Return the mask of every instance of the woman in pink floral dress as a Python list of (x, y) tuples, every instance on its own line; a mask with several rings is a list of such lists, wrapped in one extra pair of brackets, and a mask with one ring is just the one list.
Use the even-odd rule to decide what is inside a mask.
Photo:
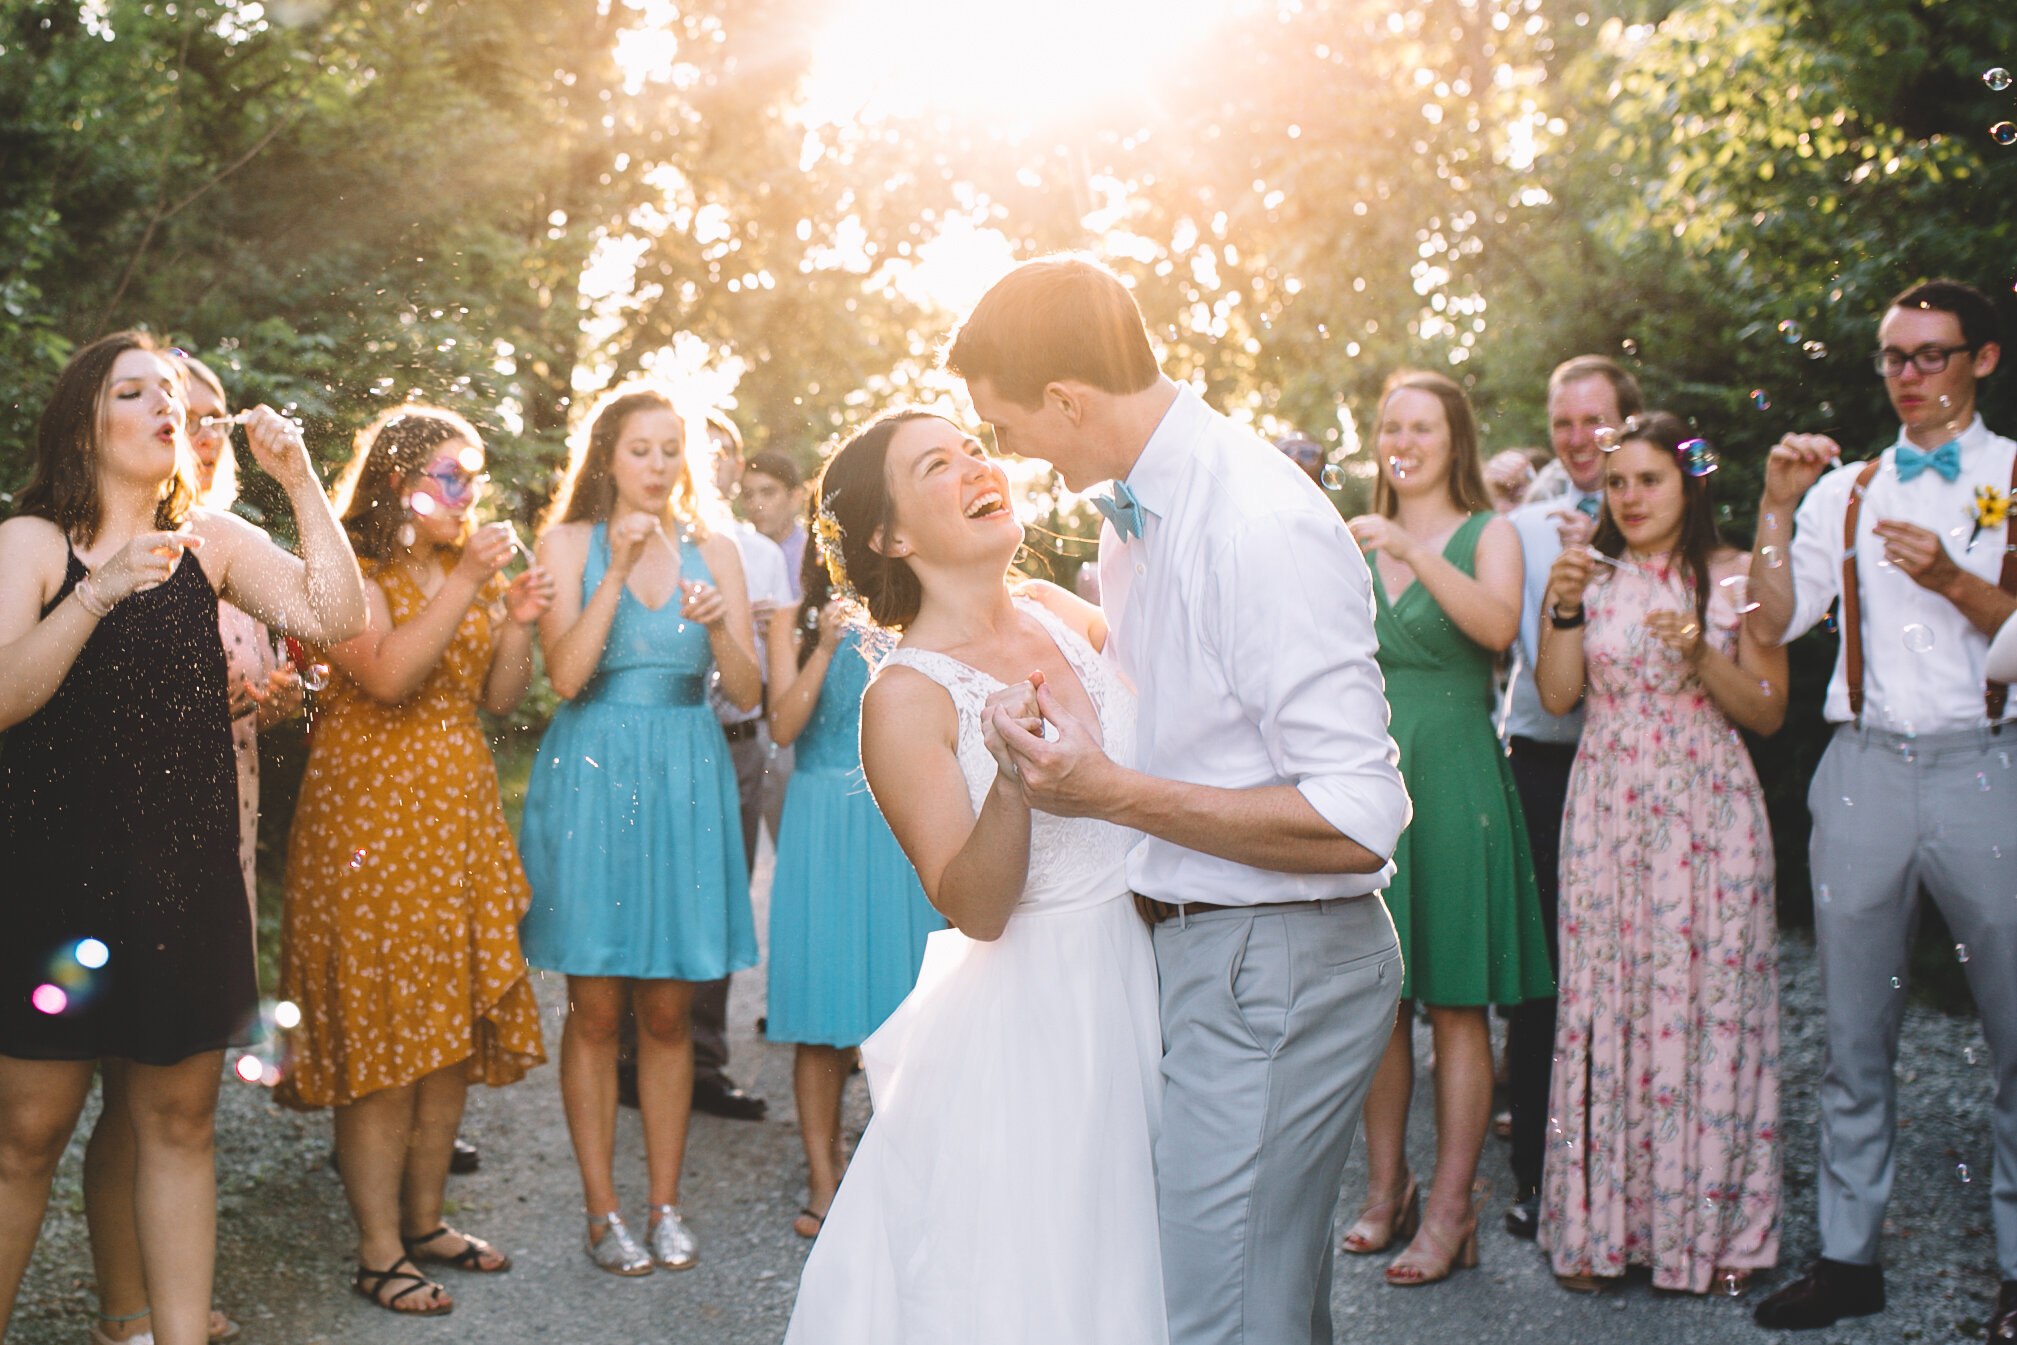
[(1665, 412), (1629, 421), (1606, 467), (1604, 509), (1592, 547), (1566, 550), (1551, 574), (1536, 677), (1544, 706), (1559, 714), (1587, 695), (1587, 718), (1572, 776), (1562, 835), (1559, 1007), (1540, 1233), (1563, 1287), (1593, 1292), (1635, 1265), (1651, 1267), (1656, 1288), (1740, 1295), (1753, 1271), (1776, 1263), (1780, 1201), (1776, 947), (1772, 844), (1760, 785), (1737, 728), (1772, 734), (1784, 719), (1786, 653), (1741, 633), (1747, 558), (1718, 537), (1709, 485), (1715, 454)]

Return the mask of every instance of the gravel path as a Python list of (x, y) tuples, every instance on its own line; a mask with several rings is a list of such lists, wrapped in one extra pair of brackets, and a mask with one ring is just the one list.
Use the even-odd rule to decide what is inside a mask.
[[(449, 1318), (402, 1321), (348, 1292), (351, 1234), (339, 1184), (328, 1166), (330, 1118), (282, 1111), (258, 1088), (227, 1080), (219, 1120), (221, 1218), (218, 1302), (244, 1323), (244, 1345), (430, 1345), (434, 1342), (772, 1345), (781, 1339), (806, 1246), (788, 1227), (802, 1197), (803, 1164), (790, 1103), (791, 1047), (764, 1043), (753, 1033), (762, 998), (761, 972), (737, 976), (731, 1010), (736, 1077), (771, 1100), (773, 1120), (751, 1124), (696, 1117), (683, 1199), (703, 1247), (698, 1269), (625, 1281), (596, 1271), (580, 1253), (579, 1191), (551, 1065), (514, 1088), (473, 1090), (464, 1134), (483, 1150), (482, 1171), (450, 1180), (451, 1220), (511, 1251), (517, 1267), (500, 1278), (446, 1275), (459, 1304)], [(1978, 1024), (1914, 1007), (1907, 1013), (1900, 1059), (1902, 1141), (1887, 1251), (1889, 1312), (1797, 1338), (1802, 1344), (1979, 1340), (1995, 1290), (1988, 1205), (1990, 1071)], [(1479, 1270), (1419, 1291), (1388, 1288), (1378, 1274), (1386, 1258), (1340, 1258), (1334, 1302), (1339, 1338), (1400, 1344), (1481, 1339), (1566, 1345), (1629, 1342), (1717, 1345), (1788, 1339), (1753, 1327), (1747, 1305), (1655, 1293), (1643, 1280), (1595, 1301), (1557, 1290), (1538, 1251), (1502, 1233), (1495, 1218), (1510, 1187), (1503, 1143), (1488, 1140), (1484, 1173), (1495, 1187)], [(1788, 1197), (1782, 1266), (1794, 1269), (1814, 1255), (1814, 1100), (1820, 1050), (1818, 978), (1805, 936), (1788, 935), (1782, 953)], [(65, 1162), (7, 1345), (82, 1345), (93, 1300), (79, 1186), (83, 1129)], [(642, 1148), (635, 1113), (624, 1112), (619, 1129), (619, 1187), (642, 1224)], [(1427, 1086), (1418, 1091), (1410, 1148), (1418, 1171), (1433, 1163)], [(557, 978), (541, 978), (550, 1053), (559, 1041), (561, 988)], [(1357, 1160), (1346, 1177), (1340, 1228), (1356, 1207), (1364, 1172)], [(867, 1121), (866, 1091), (857, 1080), (848, 1093), (853, 1125)], [(760, 862), (756, 885), (760, 918), (769, 870)]]

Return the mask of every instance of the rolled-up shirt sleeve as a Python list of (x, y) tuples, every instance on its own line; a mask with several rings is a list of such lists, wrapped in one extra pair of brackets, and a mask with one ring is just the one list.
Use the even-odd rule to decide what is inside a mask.
[(1811, 487), (1796, 511), (1794, 535), (1786, 562), (1791, 566), (1795, 601), (1793, 614), (1781, 642), (1789, 644), (1820, 622), (1840, 595), (1843, 554), (1843, 530), (1847, 497), (1861, 464), (1836, 468)]
[(1248, 520), (1230, 535), (1223, 563), (1217, 566), (1209, 624), (1232, 694), (1261, 733), (1268, 757), (1280, 778), (1294, 785), (1332, 828), (1375, 854), (1390, 858), (1412, 810), (1388, 728), (1389, 712), (1376, 654), (1370, 572), (1341, 520), (1308, 509)]

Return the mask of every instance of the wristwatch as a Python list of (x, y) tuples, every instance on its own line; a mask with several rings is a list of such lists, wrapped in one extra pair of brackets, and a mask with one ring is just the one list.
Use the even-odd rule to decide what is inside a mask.
[(1584, 624), (1585, 614), (1582, 608), (1578, 607), (1573, 616), (1562, 616), (1558, 606), (1551, 606), (1548, 611), (1549, 621), (1553, 628), (1560, 630), (1580, 628)]

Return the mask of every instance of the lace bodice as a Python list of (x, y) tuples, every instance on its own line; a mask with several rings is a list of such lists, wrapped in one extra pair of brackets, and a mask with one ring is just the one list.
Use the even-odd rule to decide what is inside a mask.
[[(1125, 857), (1139, 834), (1096, 819), (1059, 817), (1032, 813), (1028, 874), (1017, 914), (1081, 909), (1126, 895)], [(980, 715), (987, 697), (1004, 685), (997, 679), (949, 656), (931, 651), (897, 648), (883, 662), (910, 667), (947, 689), (958, 716), (957, 757), (977, 814), (998, 770), (983, 742)], [(1038, 602), (1019, 598), (1015, 604), (1042, 624), (1078, 676), (1099, 717), (1103, 747), (1110, 758), (1131, 765), (1135, 751), (1136, 698), (1120, 673), (1079, 635)]]

